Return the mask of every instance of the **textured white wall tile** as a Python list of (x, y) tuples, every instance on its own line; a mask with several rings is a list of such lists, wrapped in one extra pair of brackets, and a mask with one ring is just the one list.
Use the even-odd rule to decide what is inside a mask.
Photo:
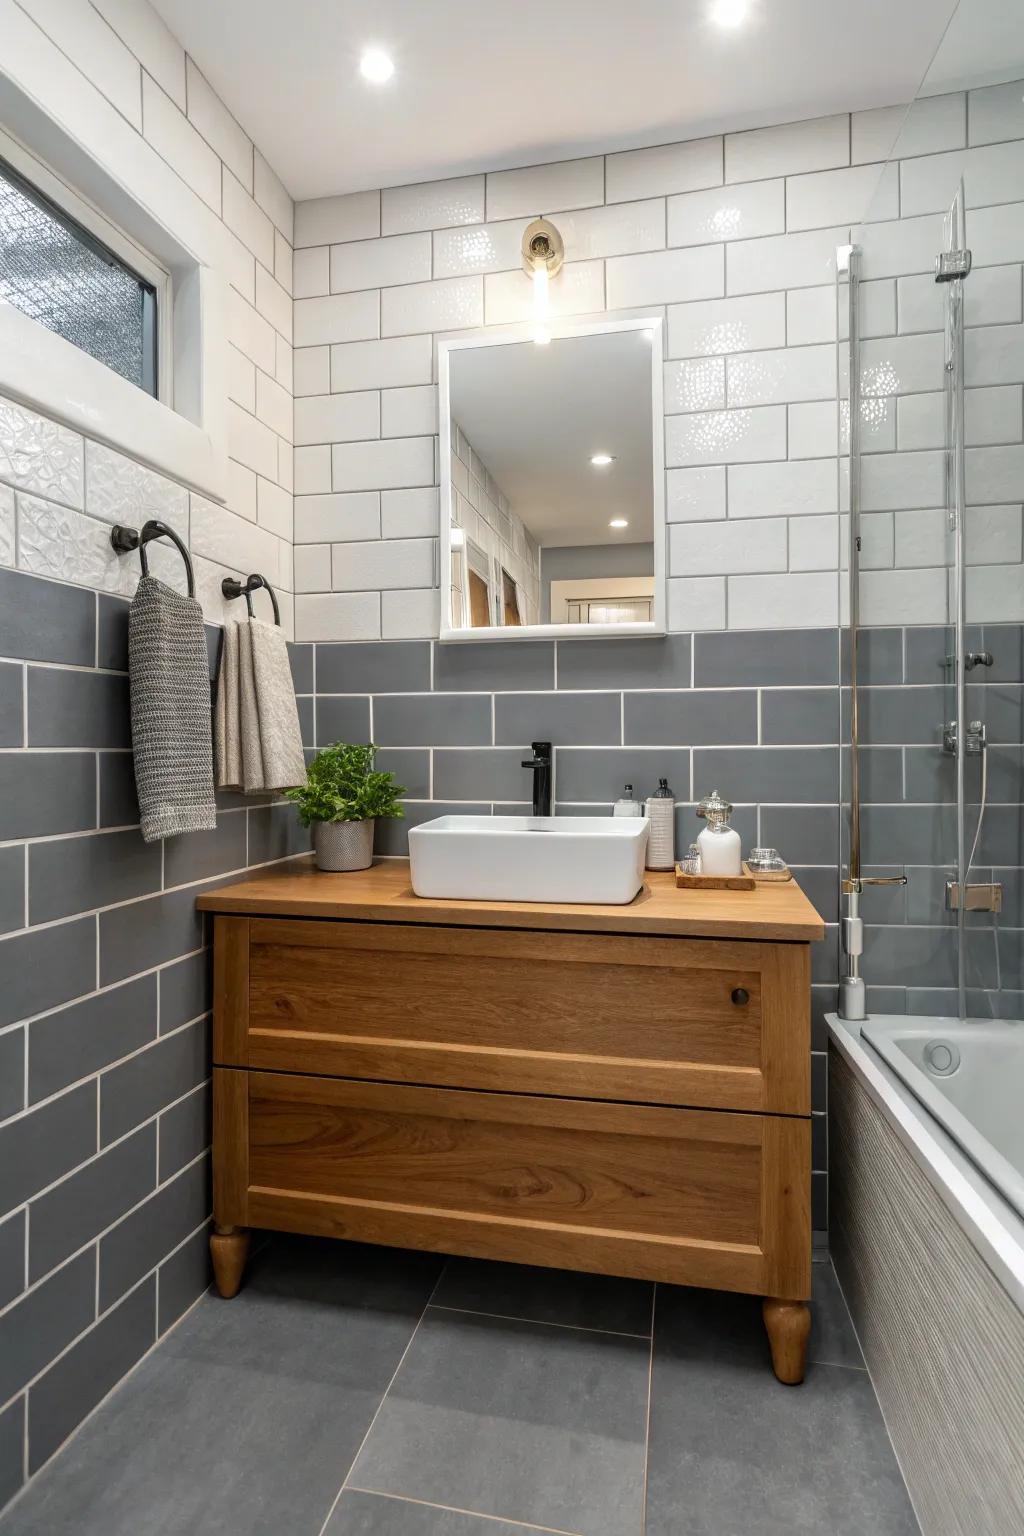
[[(917, 452), (883, 453), (866, 456), (862, 466), (862, 506), (865, 511), (877, 511), (941, 507), (945, 505), (944, 453), (923, 451)], [(990, 499), (1006, 500), (1005, 495)]]
[(786, 453), (786, 408), (781, 405), (761, 408), (719, 411), (667, 418), (665, 434), (666, 446), (666, 463), (671, 467), (698, 466), (784, 458)]
[(253, 191), (253, 143), (212, 89), (191, 58), (187, 58), (187, 115), (201, 135), (248, 192)]
[(332, 588), (331, 581), (331, 551), (330, 544), (299, 544), (294, 551), (294, 569), (295, 593), (300, 594), (330, 592)]
[(708, 577), (680, 578), (668, 579), (668, 627), (669, 631), (706, 630), (719, 630), (726, 628), (726, 582), (724, 577)]
[(716, 299), (670, 306), (668, 313), (668, 351), (670, 356), (703, 356), (756, 350), (784, 346), (786, 341), (786, 299), (781, 292), (733, 299)]
[(838, 510), (838, 496), (836, 464), (827, 458), (753, 464), (731, 464), (728, 470), (728, 498), (730, 518), (759, 519), (830, 513)]
[(789, 567), (791, 571), (835, 571), (838, 567), (839, 533), (839, 515), (796, 517), (790, 523), (788, 532), (789, 542)]
[(721, 184), (723, 180), (723, 139), (717, 136), (708, 138), (613, 154), (606, 156), (606, 199), (608, 203), (688, 192)]
[(332, 550), (332, 580), (334, 589), (339, 591), (390, 590), (424, 587), (432, 583), (434, 566), (433, 541), (429, 539), (377, 540), (365, 543), (351, 542), (336, 544)]
[[(557, 280), (549, 287), (549, 311), (554, 316), (596, 313), (605, 309), (605, 264), (600, 261), (565, 264)], [(521, 269), (485, 275), (485, 318), (488, 325), (518, 323), (529, 320), (533, 312), (533, 296), (530, 282)]]
[(788, 178), (786, 185), (786, 227), (793, 231), (896, 218), (900, 215), (899, 175), (897, 166), (873, 164)]
[(149, 75), (143, 74), (143, 112), (144, 136), (162, 158), (167, 161), (187, 185), (219, 214), (221, 209), (221, 162), (178, 107)]
[(343, 394), (332, 394), (299, 398), (295, 402), (295, 442), (302, 445), (369, 439), (380, 436), (380, 397), (376, 390)]
[(421, 281), (431, 278), (431, 238), (429, 233), (424, 232), (331, 246), (330, 251), (330, 292), (345, 292)]
[(381, 396), (381, 437), (430, 435), (438, 431), (438, 416), (437, 387), (432, 384), (384, 391)]
[(293, 427), (292, 394), (272, 379), (258, 371), (256, 378), (256, 416), (289, 443), (292, 439)]
[(834, 286), (793, 289), (785, 295), (786, 313), (786, 339), (791, 346), (797, 346), (834, 341), (837, 333), (837, 293)]
[(727, 292), (731, 295), (829, 284), (835, 281), (835, 247), (848, 241), (848, 229), (832, 229), (768, 237), (729, 244), (726, 249)]
[(945, 154), (902, 161), (900, 169), (901, 209), (905, 217), (948, 209), (962, 176), (964, 182), (965, 204), (968, 209), (1018, 201), (1024, 197), (1024, 157), (1019, 140)]
[(725, 182), (743, 182), (849, 165), (849, 118), (847, 114), (838, 115), (726, 135), (725, 140)]
[(138, 528), (147, 520), (156, 519), (167, 522), (188, 541), (188, 492), (181, 486), (135, 461), (100, 444), (88, 440), (86, 444), (86, 485), (85, 508), (88, 513), (109, 523), (125, 523)]
[(1021, 498), (1024, 487), (1024, 446), (968, 448), (965, 453), (966, 494), (969, 505), (1012, 503)]
[(724, 519), (726, 515), (726, 471), (723, 465), (694, 468), (676, 468), (668, 471), (666, 513), (669, 522), (703, 521)]
[(836, 399), (836, 350), (833, 344), (821, 346), (793, 347), (764, 352), (736, 354), (728, 358), (728, 397), (730, 406), (762, 405), (793, 401)]
[(522, 263), (522, 235), (528, 221), (518, 219), (507, 221), (438, 230), (433, 236), (433, 276), (439, 278), (477, 273), (520, 270)]
[(724, 409), (726, 403), (725, 384), (725, 361), (721, 358), (698, 358), (669, 362), (664, 365), (664, 400), (666, 413)]
[[(966, 562), (972, 565), (1007, 564), (1019, 566), (1022, 558), (1022, 509), (1020, 505), (1004, 505), (967, 508), (965, 523)], [(1024, 605), (1024, 590), (1020, 598)]]
[(294, 247), (322, 246), (337, 242), (378, 237), (381, 233), (381, 193), (376, 190), (299, 202), (295, 208)]
[(966, 141), (966, 99), (962, 92), (947, 95), (920, 98), (908, 108), (899, 105), (852, 114), (852, 159), (854, 164), (934, 153), (963, 147)]
[(16, 560), (15, 535), (15, 494), (12, 487), (0, 484), (0, 565), (13, 566)]
[(397, 387), (431, 382), (433, 374), (432, 337), (428, 335), (373, 340), (332, 346), (330, 350), (330, 384), (333, 391)]
[(271, 221), (230, 170), (225, 168), (223, 174), (223, 217), (225, 222), (265, 267), (273, 271), (275, 259), (274, 237), (275, 231)]
[(940, 448), (944, 446), (946, 413), (944, 392), (932, 392), (907, 395), (897, 400), (897, 447), (902, 451)]
[(376, 290), (296, 300), (294, 304), (294, 343), (296, 347), (313, 346), (323, 343), (353, 341), (376, 338), (379, 334), (379, 296)]
[(291, 296), (261, 264), (257, 261), (255, 283), (255, 306), (258, 312), (271, 323), (275, 330), (289, 342), (293, 342), (293, 304)]
[(988, 567), (982, 566), (969, 568), (966, 578), (966, 601), (968, 622), (1021, 622), (1024, 618), (1024, 566), (1001, 565)]
[(84, 505), (84, 450), (82, 437), (55, 423), (0, 396), (0, 479), (16, 487), (77, 508)]
[(607, 305), (612, 309), (722, 297), (724, 292), (723, 246), (708, 245), (689, 249), (684, 248), (610, 259), (607, 263)]
[(381, 536), (380, 492), (363, 492), (297, 496), (295, 500), (295, 545), (307, 543), (330, 543), (338, 541), (375, 539)]
[(296, 447), (294, 454), (294, 488), (296, 497), (331, 492), (331, 450), (329, 445)]
[(920, 273), (934, 274), (935, 257), (943, 247), (942, 218), (933, 214), (919, 217), (872, 224), (869, 230), (854, 230), (854, 237), (862, 247), (861, 274), (863, 279), (870, 280)]
[(488, 221), (526, 216), (532, 218), (556, 209), (569, 209), (590, 207), (604, 202), (604, 157), (594, 157), (487, 174), (486, 217)]
[(294, 245), (294, 205), (290, 196), (278, 177), (257, 148), (254, 152), (254, 195), (255, 199), (289, 243)]
[(426, 588), (418, 590), (384, 591), (381, 595), (382, 639), (405, 639), (430, 638), (439, 634), (439, 593), (436, 589)]
[(436, 488), (415, 488), (411, 489), (386, 491), (381, 493), (381, 532), (383, 537), (389, 539), (434, 537), (438, 534), (439, 520), (439, 495)]
[(1024, 325), (1005, 325), (975, 328), (965, 332), (964, 347), (965, 382), (968, 386), (994, 384), (1016, 384), (1024, 382)]
[(258, 571), (273, 583), (278, 579), (280, 541), (274, 534), (193, 493), (191, 500), (191, 548), (198, 554), (227, 568), (241, 568), (244, 572)]
[(788, 458), (800, 459), (834, 457), (837, 453), (838, 417), (837, 402), (833, 400), (790, 405), (788, 413)]
[(417, 283), (406, 286), (383, 289), (380, 298), (381, 336), (386, 337), (481, 326), (484, 318), (483, 279), (477, 275)]
[[(125, 595), (133, 594), (141, 572), (138, 558), (118, 556), (110, 546), (110, 524), (33, 496), (19, 493), (17, 497), (17, 562), (20, 569), (42, 576)], [(158, 561), (163, 552), (149, 546), (151, 574), (171, 578)], [(179, 572), (183, 573), (182, 563), (175, 553)]]
[(483, 174), (382, 190), (381, 196), (381, 233), (385, 235), (420, 230), (431, 230), (466, 224), (481, 223), (485, 217), (485, 179)]
[(434, 478), (434, 451), (432, 438), (412, 438), (334, 445), (332, 449), (332, 490), (351, 491), (432, 485)]
[[(293, 518), (293, 498), (291, 493), (269, 480), (257, 477), (257, 520), (259, 525), (285, 541), (289, 549), (294, 537)], [(284, 558), (285, 548), (279, 550), (279, 557)]]
[(296, 397), (327, 393), (331, 389), (330, 366), (330, 348), (326, 346), (295, 349), (293, 356), (293, 392)]
[(326, 246), (298, 248), (294, 253), (293, 270), (293, 295), (296, 300), (327, 295), (330, 290), (330, 248)]
[(664, 248), (666, 224), (664, 200), (660, 198), (619, 205), (553, 213), (552, 219), (564, 239), (566, 262), (572, 262), (655, 250)]
[[(1010, 386), (967, 389), (965, 393), (965, 442), (967, 446), (1002, 445), (1020, 442), (1022, 437), (1022, 395), (1020, 383)], [(1020, 492), (1024, 498), (1024, 481)]]
[(295, 638), (297, 642), (358, 640), (375, 640), (381, 638), (380, 593), (365, 592), (304, 595), (295, 595)]
[(57, 0), (29, 0), (22, 8), (76, 65), (97, 88), (137, 130), (141, 131), (141, 70), (139, 61), (92, 5), (70, 5)]
[(674, 196), (668, 199), (668, 242), (670, 246), (693, 245), (756, 237), (785, 232), (786, 226), (786, 202), (785, 183), (781, 179), (732, 185)]
[(787, 540), (785, 519), (765, 518), (756, 522), (729, 521), (673, 524), (669, 530), (669, 574), (673, 576), (700, 575), (729, 575), (735, 572), (782, 572), (787, 566)]
[(1018, 80), (971, 91), (968, 96), (969, 108), (969, 141), (971, 146), (1013, 139), (1024, 140), (1024, 82)]
[(838, 624), (838, 575), (832, 571), (775, 575), (737, 575), (728, 579), (728, 629), (792, 627), (828, 627)]
[(967, 214), (967, 231), (968, 243), (972, 251), (975, 267), (980, 267), (1024, 261), (1024, 204), (1018, 202), (995, 207), (970, 209)]
[(229, 340), (246, 356), (266, 373), (273, 374), (276, 366), (276, 335), (272, 325), (232, 288), (228, 289), (227, 307)]

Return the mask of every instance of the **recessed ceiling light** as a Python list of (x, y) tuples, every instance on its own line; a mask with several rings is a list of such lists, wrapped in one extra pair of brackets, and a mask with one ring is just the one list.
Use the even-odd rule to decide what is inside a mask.
[(394, 64), (391, 58), (382, 50), (378, 48), (369, 48), (364, 51), (360, 61), (360, 71), (364, 78), (374, 83), (384, 83), (390, 79), (394, 72)]
[(621, 517), (617, 517), (610, 520), (609, 527), (616, 529), (624, 528), (628, 526), (628, 519)]
[(750, 0), (713, 0), (710, 11), (711, 19), (719, 26), (726, 29), (732, 29), (738, 27), (746, 20), (750, 10)]
[(606, 467), (614, 461), (614, 456), (604, 452), (600, 452), (591, 456), (590, 463), (596, 467)]

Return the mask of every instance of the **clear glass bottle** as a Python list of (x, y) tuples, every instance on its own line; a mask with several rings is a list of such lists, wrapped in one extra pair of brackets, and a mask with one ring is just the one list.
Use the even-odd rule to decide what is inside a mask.
[(742, 858), (741, 841), (738, 833), (728, 822), (734, 806), (726, 802), (715, 789), (711, 795), (702, 800), (697, 808), (697, 815), (705, 819), (707, 823), (697, 839), (701, 854), (702, 873), (706, 875), (733, 876), (742, 874)]

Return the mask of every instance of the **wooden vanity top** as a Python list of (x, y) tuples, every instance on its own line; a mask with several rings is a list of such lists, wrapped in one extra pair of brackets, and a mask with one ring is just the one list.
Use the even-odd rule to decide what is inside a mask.
[(417, 897), (411, 889), (408, 859), (382, 859), (365, 871), (337, 874), (317, 871), (311, 857), (282, 864), (199, 896), (197, 905), (200, 910), (237, 915), (264, 915), (507, 928), (807, 942), (824, 938), (825, 924), (796, 881), (758, 886), (753, 892), (677, 890), (671, 872), (647, 872), (643, 889), (628, 906), (442, 900)]

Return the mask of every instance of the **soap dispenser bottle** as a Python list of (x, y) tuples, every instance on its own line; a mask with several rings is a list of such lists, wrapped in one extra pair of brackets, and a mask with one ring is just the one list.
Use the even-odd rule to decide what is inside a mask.
[(643, 814), (640, 802), (635, 798), (632, 784), (627, 783), (624, 787), (623, 796), (616, 801), (613, 808), (613, 817), (639, 817)]
[(674, 866), (674, 819), (675, 801), (666, 779), (660, 777), (658, 789), (648, 797), (645, 808), (650, 827), (646, 864), (650, 870), (671, 870)]
[(734, 806), (722, 799), (716, 789), (698, 805), (696, 814), (706, 820), (707, 824), (697, 839), (700, 850), (702, 873), (706, 875), (737, 876), (741, 874), (741, 842), (738, 832), (728, 824)]

